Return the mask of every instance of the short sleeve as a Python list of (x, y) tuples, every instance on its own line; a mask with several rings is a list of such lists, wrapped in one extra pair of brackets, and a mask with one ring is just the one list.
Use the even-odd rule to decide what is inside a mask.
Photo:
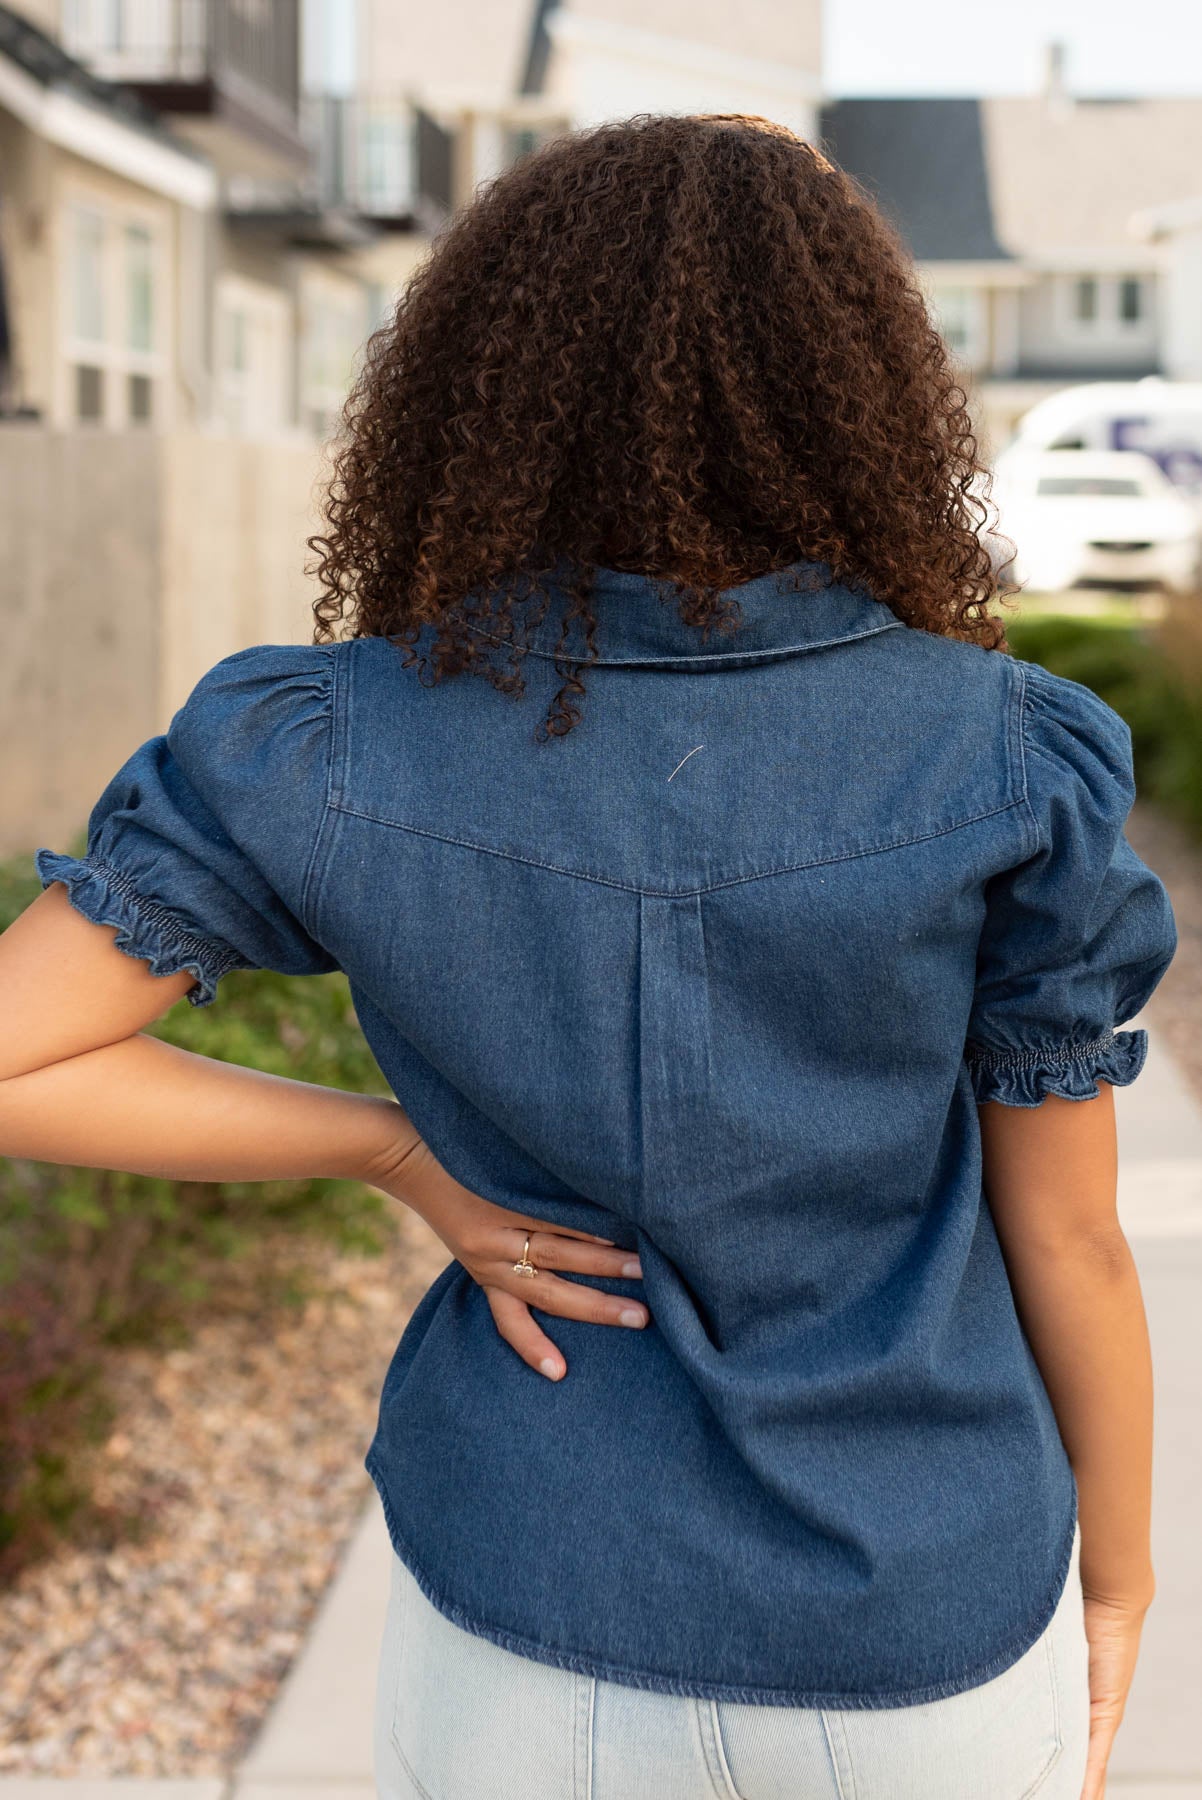
[(291, 975), (330, 972), (337, 962), (309, 933), (306, 899), (325, 808), (331, 732), (332, 647), (262, 645), (228, 656), (203, 676), (164, 733), (143, 743), (109, 781), (89, 816), (86, 853), (79, 859), (39, 847), (34, 860), (43, 886), (63, 881), (73, 906), (92, 922), (117, 927), (116, 945), (160, 976), (187, 970), (197, 978), (187, 997), (195, 1007), (212, 1003), (221, 977), (232, 969), (264, 968)]
[(1030, 663), (1015, 663), (1022, 689), (1022, 736), (1032, 853), (985, 884), (986, 913), (979, 946), (966, 1056), (976, 1099), (1033, 1108), (1051, 1093), (1075, 1100), (1097, 1097), (1097, 1080), (1123, 1087), (1137, 1078), (1147, 1054), (1145, 1030), (1115, 1030), (1141, 1009), (1166, 971), (1178, 946), (1175, 921), (1166, 888), (1129, 845), (1124, 828), (1135, 794), (1130, 731), (1125, 721), (1088, 688)]

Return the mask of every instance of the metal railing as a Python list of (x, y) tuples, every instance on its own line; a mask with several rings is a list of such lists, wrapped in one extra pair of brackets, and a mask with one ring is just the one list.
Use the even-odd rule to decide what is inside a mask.
[(294, 114), (297, 108), (299, 76), (298, 0), (63, 0), (63, 48), (103, 78), (133, 85), (193, 84), (227, 75), (266, 93)]
[(315, 164), (318, 195), (323, 205), (344, 208), (378, 220), (398, 219), (412, 215), (419, 201), (418, 115), (409, 101), (321, 94), (306, 98), (303, 110), (305, 132)]

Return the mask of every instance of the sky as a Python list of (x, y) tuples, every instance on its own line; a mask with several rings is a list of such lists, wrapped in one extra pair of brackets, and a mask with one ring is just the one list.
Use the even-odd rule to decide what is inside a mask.
[(1032, 92), (1041, 85), (1045, 44), (1058, 38), (1066, 48), (1066, 76), (1069, 89), (1088, 94), (1202, 94), (1202, 5), (1193, 0), (1040, 0), (979, 0), (824, 0), (824, 83), (831, 94), (1015, 94)]
[[(1047, 42), (1055, 37), (1065, 44), (1068, 87), (1084, 94), (1202, 94), (1202, 4), (1194, 0), (942, 0), (823, 0), (825, 85), (829, 94), (1022, 94), (1040, 88)], [(347, 91), (353, 82), (353, 9), (342, 0), (305, 0), (305, 64), (330, 92)], [(391, 0), (394, 5), (428, 4), (428, 0)]]

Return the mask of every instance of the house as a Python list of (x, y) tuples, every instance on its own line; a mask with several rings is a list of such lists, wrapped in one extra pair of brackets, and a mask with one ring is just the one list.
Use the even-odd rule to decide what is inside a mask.
[(1163, 294), (1161, 325), (1161, 359), (1166, 376), (1178, 381), (1202, 382), (1202, 173), (1200, 169), (1197, 190), (1193, 197), (1140, 210), (1130, 220), (1133, 237), (1151, 247), (1159, 262), (1159, 285)]
[[(337, 421), (357, 353), (426, 248), (435, 207), (419, 207), (420, 161), (385, 192), (373, 181), (373, 212), (331, 178), (330, 149), (301, 84), (298, 0), (26, 0), (0, 6), (0, 532), (7, 550), (0, 572), (0, 756), (7, 772), (0, 855), (78, 829), (101, 780), (138, 742), (162, 729), (204, 669), (250, 642), (304, 640), (313, 632), (305, 539), (315, 528), (322, 445)], [(421, 141), (442, 144), (434, 124)]]
[(524, 84), (558, 102), (575, 127), (642, 112), (741, 112), (770, 117), (804, 137), (813, 137), (821, 94), (821, 0), (713, 0), (562, 0), (537, 6)]
[(91, 75), (53, 40), (7, 6), (0, 6), (0, 263), (7, 323), (2, 392), (6, 410), (60, 424), (76, 421), (119, 428), (155, 424), (165, 427), (196, 414), (204, 320), (189, 302), (203, 278), (203, 223), (216, 204), (217, 178), (207, 158), (170, 132), (155, 112), (135, 96)]
[(1197, 200), (1202, 159), (1202, 98), (1094, 99), (1068, 91), (1061, 48), (1049, 46), (1043, 89), (1030, 96), (989, 98), (828, 97), (821, 86), (821, 11), (816, 1), (750, 0), (734, 8), (717, 0), (535, 0), (522, 92), (557, 101), (571, 126), (640, 111), (724, 110), (764, 114), (815, 140), (880, 203), (918, 264), (934, 315), (974, 392), (984, 438), (997, 450), (1023, 412), (1043, 396), (1073, 382), (1166, 373), (1176, 367), (1166, 337), (1170, 312), (1181, 320), (1177, 337), (1199, 313), (1192, 298), (1170, 299), (1168, 271), (1185, 253), (1132, 232), (1132, 214)]
[(252, 8), (225, 0), (56, 5), (30, 1), (0, 6), (0, 221), (10, 338), (6, 403), (60, 427), (195, 427), (255, 438), (328, 436), (337, 419), (355, 356), (429, 242), (428, 220), (418, 221), (412, 168), (384, 211), (368, 217), (344, 193), (331, 194), (300, 77), (299, 0)]
[(822, 110), (820, 133), (829, 153), (873, 195), (900, 232), (921, 267), (935, 314), (978, 394), (985, 426), (994, 449), (1000, 448), (1025, 410), (1045, 396), (1072, 383), (1181, 372), (1169, 346), (1169, 259), (1158, 243), (1135, 232), (1132, 217), (1149, 208), (1187, 202), (1197, 195), (1202, 164), (1202, 98), (1093, 100), (1068, 94), (1056, 78), (1057, 60), (1052, 58), (1046, 91), (1028, 97), (839, 99)]
[(643, 111), (742, 111), (776, 118), (806, 137), (816, 131), (820, 100), (821, 0), (692, 0), (463, 0), (457, 7), (421, 9), (374, 0), (312, 0), (356, 38), (355, 104), (380, 106), (406, 92), (414, 97), (423, 126), (442, 131), (447, 176), (441, 189), (431, 175), (423, 177), (423, 189), (454, 207), (466, 201), (479, 184), (556, 133)]

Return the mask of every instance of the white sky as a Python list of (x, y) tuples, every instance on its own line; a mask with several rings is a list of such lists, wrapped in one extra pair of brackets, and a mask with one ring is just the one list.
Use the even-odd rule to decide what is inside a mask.
[[(1053, 37), (1065, 42), (1068, 86), (1090, 94), (1202, 94), (1202, 5), (1196, 0), (821, 0), (824, 10), (824, 81), (830, 95), (1030, 93), (1041, 84), (1045, 44)], [(331, 92), (347, 91), (353, 83), (354, 9), (346, 0), (304, 0), (305, 69)], [(425, 5), (430, 0), (391, 0), (397, 6)]]
[(1065, 42), (1068, 87), (1087, 94), (1202, 94), (1202, 6), (1195, 0), (1000, 0), (907, 0), (824, 0), (825, 84), (830, 94), (1020, 94), (1034, 91), (1041, 83), (1044, 44), (1053, 37)]

